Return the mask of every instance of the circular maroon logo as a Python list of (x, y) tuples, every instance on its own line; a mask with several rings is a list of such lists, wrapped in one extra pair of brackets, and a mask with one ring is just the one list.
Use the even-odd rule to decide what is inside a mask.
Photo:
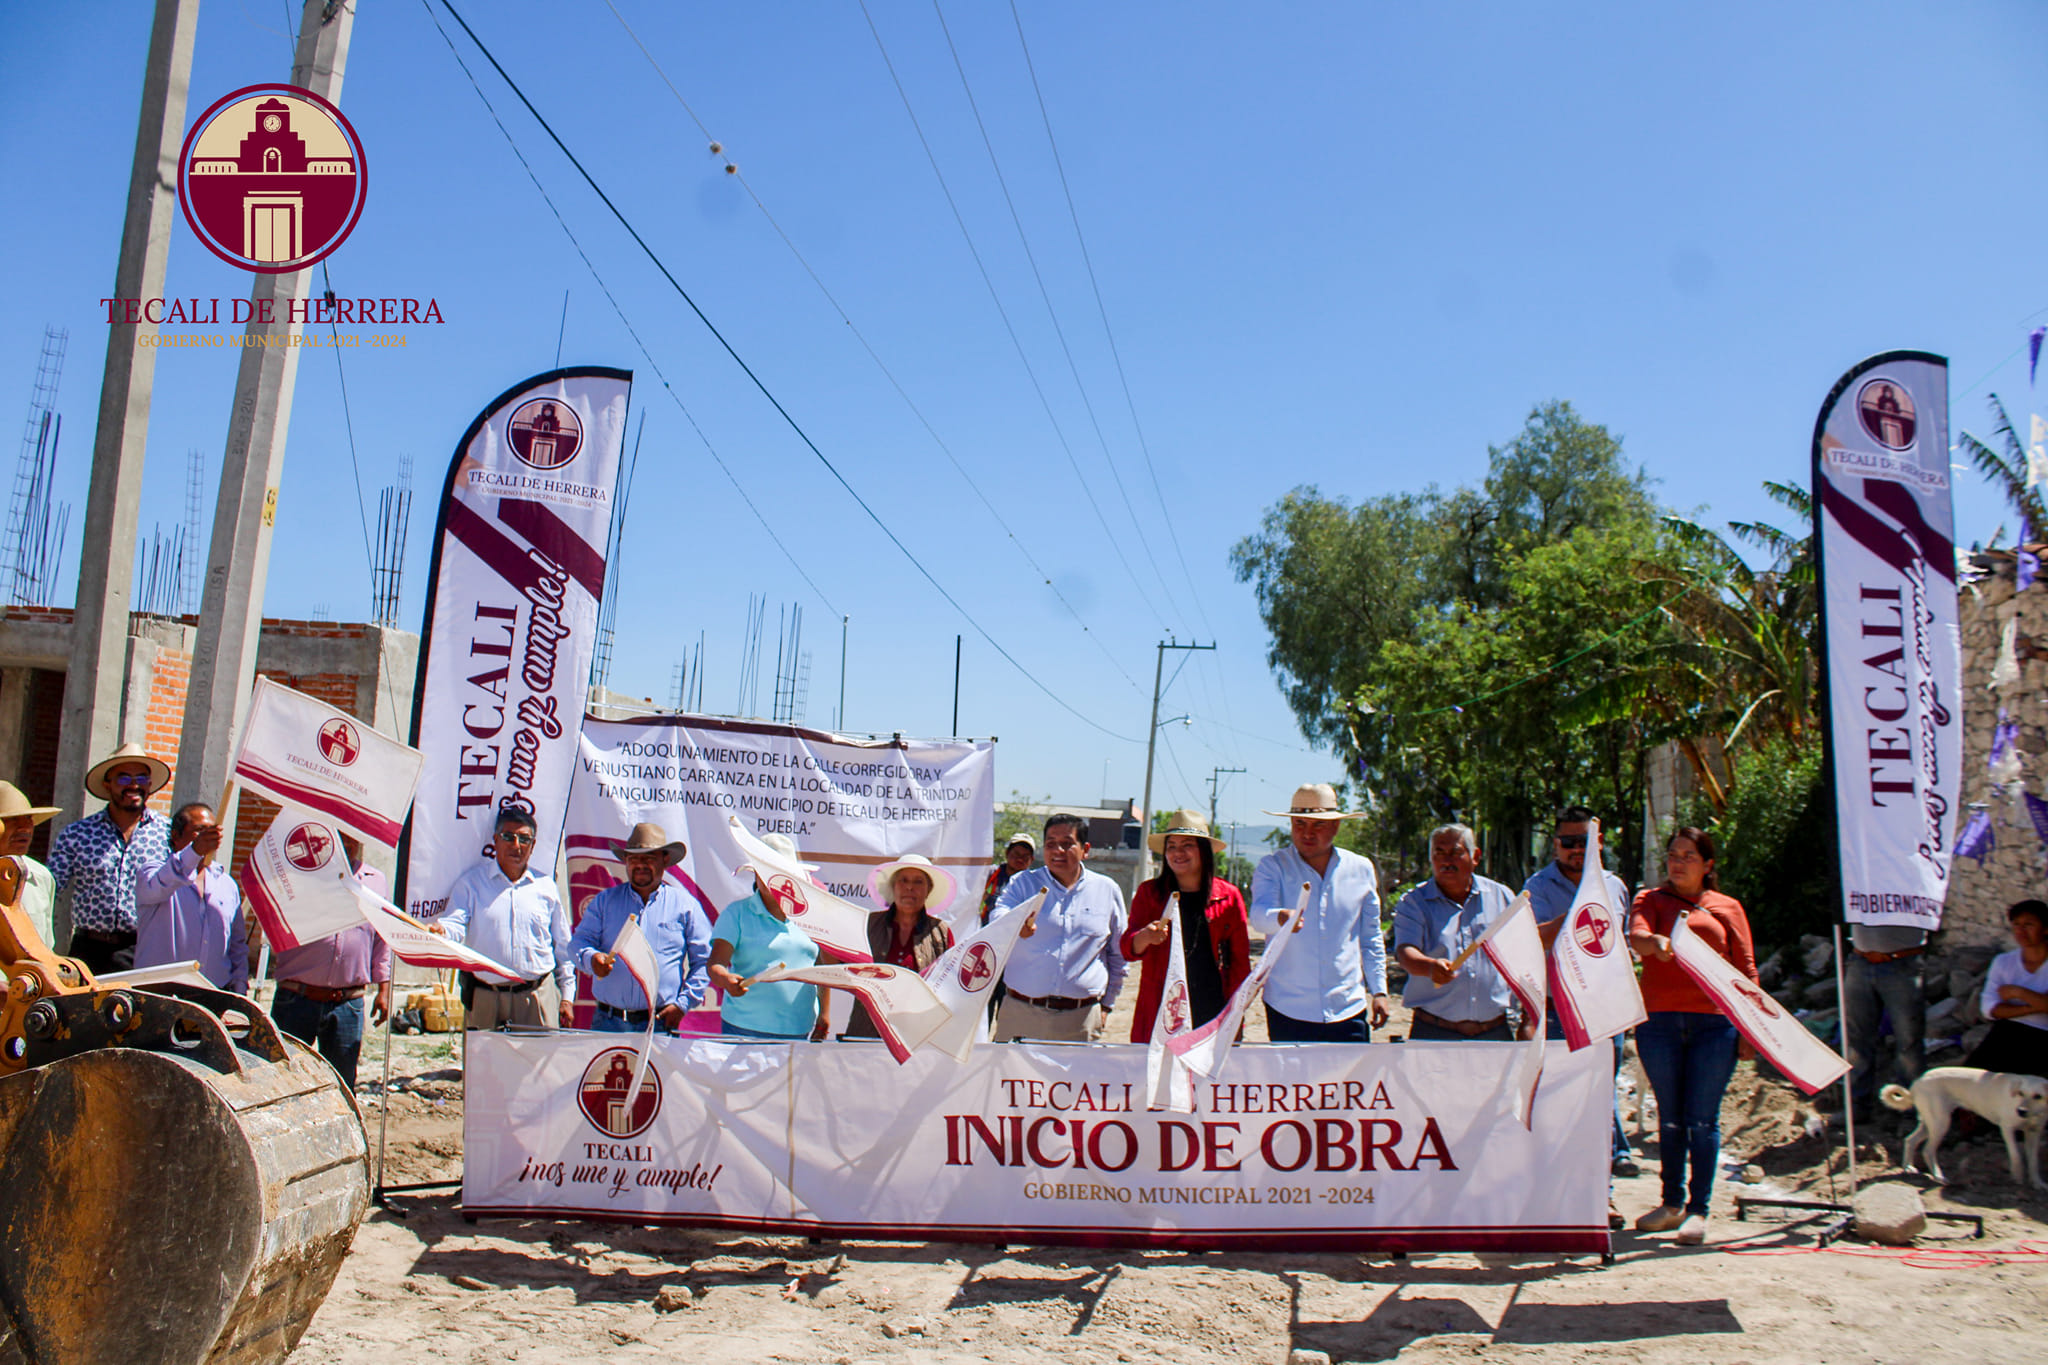
[(1574, 921), (1573, 930), (1575, 939), (1584, 950), (1595, 957), (1604, 957), (1611, 951), (1614, 931), (1613, 921), (1601, 906), (1588, 905), (1581, 908)]
[(582, 433), (579, 419), (568, 402), (557, 399), (533, 399), (519, 406), (508, 422), (507, 434), (509, 443), (519, 459), (531, 467), (542, 470), (556, 469), (570, 462), (580, 448)]
[(632, 1049), (614, 1048), (598, 1053), (584, 1070), (578, 1089), (579, 1106), (591, 1125), (614, 1138), (634, 1137), (651, 1125), (661, 1105), (662, 1084), (656, 1068), (650, 1063), (645, 1072), (637, 1096), (627, 1097), (638, 1056)]
[(766, 887), (782, 904), (785, 914), (792, 916), (801, 916), (808, 911), (807, 897), (800, 883), (785, 874), (775, 874), (766, 879)]
[(865, 963), (846, 967), (847, 973), (852, 976), (878, 980), (888, 980), (896, 975), (898, 968), (888, 964)]
[(325, 866), (332, 856), (334, 841), (327, 828), (319, 824), (307, 823), (294, 828), (287, 836), (284, 843), (284, 852), (287, 859), (294, 867), (306, 872), (314, 872)]
[(1862, 426), (1871, 439), (1890, 450), (1905, 451), (1914, 445), (1917, 422), (1915, 406), (1905, 387), (1890, 379), (1878, 378), (1866, 382), (1857, 393), (1856, 406)]
[(1165, 1033), (1176, 1034), (1186, 1031), (1190, 1024), (1188, 991), (1184, 982), (1176, 982), (1166, 994), (1161, 1006), (1165, 1019)]
[(317, 741), (323, 757), (336, 766), (347, 766), (353, 763), (360, 753), (360, 738), (353, 724), (345, 719), (337, 717), (324, 722), (318, 732)]
[(179, 163), (177, 194), (189, 226), (212, 253), (231, 264), (256, 273), (277, 273), (309, 267), (340, 247), (361, 217), (367, 183), (364, 151), (354, 128), (335, 106), (312, 92), (290, 85), (256, 85), (234, 91), (202, 113), (185, 139)]
[(1752, 983), (1741, 979), (1734, 979), (1730, 983), (1735, 990), (1747, 999), (1767, 1019), (1777, 1019), (1782, 1012), (1777, 1002)]
[(972, 944), (966, 949), (958, 969), (958, 979), (962, 988), (973, 993), (980, 993), (993, 984), (995, 977), (995, 953), (986, 942)]

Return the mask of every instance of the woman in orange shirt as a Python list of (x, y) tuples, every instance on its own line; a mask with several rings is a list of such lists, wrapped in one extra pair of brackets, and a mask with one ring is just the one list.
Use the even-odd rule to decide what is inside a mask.
[(1710, 1195), (1719, 1153), (1719, 1109), (1738, 1056), (1740, 1038), (1733, 1024), (1673, 958), (1670, 935), (1682, 915), (1688, 930), (1753, 980), (1757, 977), (1751, 934), (1742, 905), (1716, 889), (1714, 841), (1697, 827), (1682, 827), (1667, 842), (1667, 879), (1637, 895), (1630, 918), (1630, 946), (1645, 963), (1639, 980), (1648, 1019), (1635, 1030), (1638, 1054), (1657, 1101), (1662, 1175), (1662, 1205), (1637, 1219), (1637, 1230), (1657, 1232), (1678, 1228), (1676, 1243), (1697, 1246), (1704, 1241)]

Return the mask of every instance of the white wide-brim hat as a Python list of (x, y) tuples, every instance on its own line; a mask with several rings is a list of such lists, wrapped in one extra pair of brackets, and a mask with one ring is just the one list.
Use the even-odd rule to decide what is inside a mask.
[(881, 865), (870, 875), (870, 895), (877, 905), (886, 908), (893, 904), (893, 879), (900, 870), (915, 869), (930, 877), (933, 889), (926, 903), (926, 911), (937, 916), (951, 903), (957, 892), (957, 882), (950, 873), (934, 864), (924, 854), (905, 854), (892, 862)]

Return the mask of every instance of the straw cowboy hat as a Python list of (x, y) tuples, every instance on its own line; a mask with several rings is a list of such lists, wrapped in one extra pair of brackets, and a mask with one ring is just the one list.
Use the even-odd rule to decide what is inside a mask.
[(1345, 812), (1338, 806), (1335, 789), (1330, 783), (1304, 784), (1295, 791), (1289, 811), (1266, 811), (1262, 813), (1282, 818), (1299, 818), (1333, 820), (1366, 819), (1365, 812)]
[(44, 823), (62, 808), (32, 806), (24, 794), (12, 783), (0, 781), (0, 820), (29, 816), (37, 824)]
[(113, 793), (106, 780), (108, 773), (114, 768), (139, 763), (149, 769), (150, 781), (145, 795), (153, 794), (171, 780), (171, 769), (167, 764), (146, 752), (140, 744), (131, 742), (122, 746), (109, 756), (93, 766), (86, 774), (84, 784), (88, 793), (103, 800), (113, 801)]
[(1173, 813), (1167, 829), (1147, 835), (1147, 845), (1153, 853), (1164, 854), (1167, 837), (1174, 835), (1189, 836), (1207, 840), (1216, 854), (1221, 855), (1225, 850), (1225, 842), (1213, 835), (1206, 817), (1196, 811), (1183, 809)]
[(915, 870), (924, 873), (931, 881), (933, 889), (926, 902), (926, 912), (936, 915), (953, 900), (958, 888), (954, 877), (923, 855), (912, 853), (876, 868), (870, 879), (870, 892), (875, 903), (886, 908), (894, 903), (893, 885), (896, 875), (903, 870)]
[(636, 825), (626, 842), (612, 845), (615, 855), (623, 859), (627, 854), (664, 854), (667, 866), (673, 866), (682, 861), (688, 850), (683, 840), (669, 841), (663, 826), (648, 822)]

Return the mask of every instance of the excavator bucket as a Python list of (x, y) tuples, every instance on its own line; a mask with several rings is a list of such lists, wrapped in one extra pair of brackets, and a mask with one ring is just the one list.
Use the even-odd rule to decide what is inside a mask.
[(328, 1290), (369, 1203), (367, 1141), (354, 1099), (323, 1059), (283, 1034), (243, 996), (183, 985), (103, 989), (77, 960), (54, 957), (17, 909), (19, 870), (11, 858), (0, 857), (0, 966), (6, 970), (7, 998), (0, 1006), (0, 1365), (246, 1363), (282, 1361), (297, 1343)]

